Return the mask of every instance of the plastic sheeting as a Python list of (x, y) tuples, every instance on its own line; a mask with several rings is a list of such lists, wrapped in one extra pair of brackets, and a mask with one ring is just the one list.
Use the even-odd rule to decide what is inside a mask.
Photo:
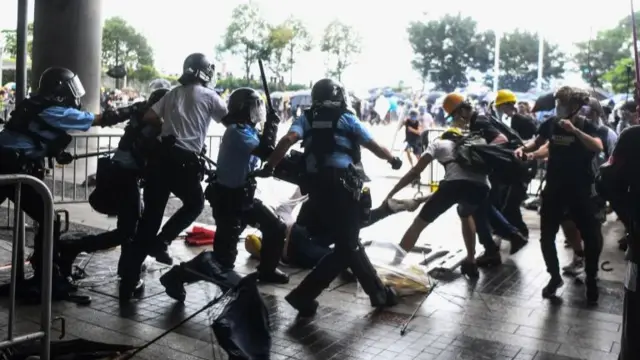
[[(366, 248), (366, 252), (370, 259), (380, 278), (384, 284), (393, 288), (401, 296), (406, 296), (421, 293), (427, 293), (434, 285), (433, 280), (427, 274), (425, 268), (411, 262), (412, 257), (408, 257), (406, 252), (396, 244), (385, 242), (378, 242), (374, 241)], [(358, 296), (366, 297), (362, 288), (358, 285)]]

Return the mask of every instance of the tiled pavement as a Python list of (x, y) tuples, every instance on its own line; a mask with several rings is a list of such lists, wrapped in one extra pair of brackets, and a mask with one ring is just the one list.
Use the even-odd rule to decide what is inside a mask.
[[(607, 226), (607, 243), (604, 257), (613, 260), (614, 273), (603, 273), (601, 282), (602, 296), (598, 307), (588, 308), (584, 305), (581, 285), (568, 278), (560, 296), (562, 302), (552, 304), (540, 298), (540, 290), (548, 279), (538, 250), (535, 213), (526, 217), (532, 229), (532, 243), (516, 256), (506, 260), (502, 267), (483, 272), (481, 278), (475, 283), (455, 275), (442, 280), (423, 305), (404, 336), (398, 332), (402, 324), (420, 301), (420, 297), (407, 298), (400, 305), (381, 313), (371, 311), (366, 299), (355, 296), (356, 286), (339, 280), (319, 298), (322, 306), (317, 317), (311, 322), (296, 322), (294, 311), (283, 300), (283, 296), (303, 278), (304, 272), (294, 269), (284, 269), (291, 273), (292, 284), (280, 286), (260, 286), (270, 310), (273, 334), (272, 359), (474, 359), (561, 360), (584, 359), (603, 360), (618, 359), (622, 299), (621, 280), (611, 276), (623, 270), (622, 254), (615, 250), (615, 241), (621, 231), (613, 220)], [(150, 267), (144, 299), (126, 308), (118, 306), (113, 276), (118, 250), (94, 255), (86, 269), (93, 277), (84, 291), (92, 295), (93, 301), (89, 308), (67, 303), (54, 303), (54, 312), (67, 318), (67, 336), (107, 342), (141, 345), (199, 309), (217, 294), (217, 290), (209, 284), (193, 284), (188, 287), (189, 298), (184, 305), (177, 304), (165, 295), (156, 279), (166, 268), (154, 264)], [(142, 353), (140, 359), (222, 359), (226, 357), (212, 342), (209, 324), (219, 307), (190, 321)], [(35, 307), (21, 306), (18, 312), (18, 332), (28, 330), (37, 325), (39, 313)], [(448, 241), (461, 242), (455, 214), (444, 215), (445, 226), (435, 231)], [(186, 248), (177, 240), (172, 247), (172, 254), (181, 259), (188, 259), (199, 250)], [(238, 272), (245, 274), (251, 271), (255, 264), (241, 255), (238, 261)], [(411, 215), (397, 215), (397, 220), (385, 220), (403, 230)], [(94, 232), (99, 230), (75, 224), (72, 230)], [(570, 258), (558, 240), (558, 247), (564, 260)], [(6, 304), (0, 322), (6, 328)], [(1, 250), (3, 264), (10, 253)]]

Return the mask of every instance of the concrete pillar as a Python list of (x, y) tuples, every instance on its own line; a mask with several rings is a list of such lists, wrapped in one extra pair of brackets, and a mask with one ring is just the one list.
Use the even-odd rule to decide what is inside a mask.
[(33, 90), (37, 89), (38, 80), (42, 72), (52, 66), (59, 66), (68, 68), (78, 74), (86, 91), (83, 101), (84, 108), (89, 111), (98, 113), (100, 109), (100, 103), (102, 39), (102, 0), (35, 0), (34, 15), (34, 26), (31, 85)]

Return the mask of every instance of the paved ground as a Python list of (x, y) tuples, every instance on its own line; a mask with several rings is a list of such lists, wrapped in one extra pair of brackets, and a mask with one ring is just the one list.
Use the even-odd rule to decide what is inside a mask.
[[(536, 213), (526, 212), (532, 241), (521, 253), (509, 258), (506, 243), (503, 247), (504, 266), (483, 271), (479, 280), (473, 282), (459, 276), (457, 271), (441, 279), (436, 289), (422, 305), (404, 338), (399, 333), (399, 328), (422, 299), (418, 297), (405, 298), (400, 305), (380, 313), (372, 312), (367, 300), (356, 296), (356, 285), (339, 279), (319, 298), (322, 306), (317, 317), (311, 322), (296, 322), (294, 311), (283, 300), (284, 295), (302, 279), (306, 272), (296, 269), (284, 268), (291, 276), (291, 284), (280, 286), (259, 286), (270, 309), (273, 334), (272, 359), (468, 359), (563, 360), (584, 359), (603, 360), (618, 359), (622, 305), (623, 254), (615, 248), (621, 233), (620, 225), (611, 217), (605, 226), (606, 242), (603, 259), (611, 262), (613, 272), (601, 273), (601, 302), (596, 308), (586, 308), (583, 299), (583, 285), (568, 277), (560, 295), (561, 301), (552, 304), (539, 296), (547, 278), (538, 244), (539, 233)], [(157, 279), (167, 268), (150, 261), (144, 298), (131, 306), (122, 309), (118, 304), (114, 273), (119, 249), (78, 259), (91, 276), (82, 286), (94, 299), (88, 308), (66, 303), (54, 303), (54, 312), (67, 318), (67, 336), (140, 346), (199, 309), (217, 294), (217, 290), (208, 284), (193, 284), (188, 287), (189, 298), (184, 305), (179, 305), (165, 295)], [(140, 354), (143, 359), (222, 359), (226, 358), (213, 343), (209, 326), (220, 307), (199, 316)], [(422, 244), (453, 249), (461, 247), (462, 241), (455, 212), (450, 211), (425, 231), (420, 240)], [(395, 215), (362, 231), (362, 239), (397, 242), (415, 214), (404, 213)], [(63, 205), (71, 212), (72, 232), (100, 232), (113, 227), (116, 221), (93, 213), (87, 205)], [(374, 181), (370, 184), (376, 205), (382, 199), (400, 173), (393, 173), (383, 164), (376, 167), (370, 158), (365, 163)], [(274, 181), (263, 181), (259, 196), (274, 204), (294, 193), (291, 186)], [(39, 316), (37, 307), (19, 306), (17, 332), (29, 331), (37, 327)], [(203, 249), (185, 247), (181, 241), (175, 241), (170, 250), (176, 259), (187, 260)], [(243, 274), (251, 272), (256, 264), (250, 259), (241, 247), (237, 270)], [(0, 241), (0, 264), (8, 264), (10, 244)], [(0, 322), (6, 330), (8, 305), (4, 300), (0, 312)], [(566, 263), (571, 256), (563, 247), (560, 235), (558, 245), (562, 262)], [(205, 212), (197, 221), (207, 226), (214, 225), (209, 213)], [(0, 209), (0, 225), (5, 225), (8, 214), (3, 205)], [(173, 199), (165, 215), (169, 215), (181, 204)], [(412, 197), (415, 190), (406, 190), (401, 196)], [(10, 232), (0, 232), (0, 238), (10, 239)], [(7, 269), (0, 271), (0, 278), (8, 279)]]

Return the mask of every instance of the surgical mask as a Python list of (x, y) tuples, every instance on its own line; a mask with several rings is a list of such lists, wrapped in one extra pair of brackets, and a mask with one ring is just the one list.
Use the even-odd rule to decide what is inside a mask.
[(556, 103), (555, 112), (556, 112), (556, 116), (560, 119), (564, 119), (568, 118), (571, 114), (569, 107)]
[(418, 116), (414, 114), (410, 115), (410, 120), (413, 120), (414, 121), (418, 119)]

